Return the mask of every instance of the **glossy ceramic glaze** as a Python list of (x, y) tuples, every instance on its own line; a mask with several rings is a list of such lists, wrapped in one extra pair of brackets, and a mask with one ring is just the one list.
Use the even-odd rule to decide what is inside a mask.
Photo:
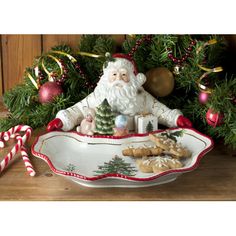
[[(173, 132), (183, 130), (183, 135), (176, 140), (189, 149), (192, 153), (191, 158), (183, 160), (184, 167), (177, 169), (168, 170), (159, 174), (149, 173), (143, 173), (138, 170), (134, 159), (130, 157), (124, 157), (121, 151), (131, 145), (137, 147), (144, 144), (151, 145), (152, 143), (149, 139), (147, 134), (131, 134), (123, 137), (105, 136), (89, 136), (74, 132), (64, 132), (56, 131), (48, 133), (38, 137), (32, 146), (32, 154), (42, 159), (46, 162), (54, 173), (64, 176), (81, 185), (92, 187), (143, 187), (163, 184), (174, 180), (183, 173), (194, 170), (198, 165), (200, 160), (206, 153), (212, 149), (213, 145), (212, 139), (204, 135), (193, 129), (182, 129), (178, 128), (152, 132), (154, 133)], [(119, 173), (111, 173), (97, 174), (98, 167), (110, 162), (110, 161), (117, 157), (135, 170), (132, 174), (126, 175)]]

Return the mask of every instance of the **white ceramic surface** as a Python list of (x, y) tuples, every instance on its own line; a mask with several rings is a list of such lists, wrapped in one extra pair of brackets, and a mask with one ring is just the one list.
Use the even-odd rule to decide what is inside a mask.
[[(184, 134), (180, 137), (176, 137), (178, 142), (189, 149), (192, 153), (191, 158), (184, 160), (184, 167), (179, 169), (165, 171), (159, 174), (149, 173), (143, 173), (138, 170), (134, 159), (130, 157), (125, 157), (121, 154), (123, 149), (131, 145), (135, 147), (144, 144), (149, 145), (153, 143), (148, 139), (148, 134), (133, 134), (123, 137), (99, 136), (88, 136), (73, 132), (64, 132), (58, 131), (50, 132), (38, 137), (32, 146), (32, 154), (46, 161), (49, 166), (54, 173), (67, 177), (81, 185), (92, 187), (142, 187), (163, 184), (174, 180), (183, 173), (194, 170), (198, 165), (200, 160), (206, 153), (212, 149), (213, 145), (212, 139), (204, 135), (193, 129), (184, 129), (176, 128), (163, 131), (157, 131), (153, 133), (162, 133), (167, 131), (171, 133), (182, 130)], [(115, 157), (119, 157), (116, 160), (125, 162), (132, 170), (128, 175), (116, 173), (98, 174), (99, 166), (103, 166), (107, 163), (112, 161)]]

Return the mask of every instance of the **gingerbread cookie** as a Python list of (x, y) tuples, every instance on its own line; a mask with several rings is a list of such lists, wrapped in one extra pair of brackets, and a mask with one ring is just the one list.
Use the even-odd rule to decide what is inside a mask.
[(163, 172), (167, 170), (173, 169), (177, 169), (183, 167), (183, 165), (179, 160), (171, 158), (170, 156), (164, 155), (166, 156), (162, 156), (144, 157), (142, 158), (137, 160), (136, 163), (140, 171), (144, 173), (159, 173)]
[(156, 157), (154, 161), (152, 163), (152, 168), (154, 173), (160, 173), (170, 169), (168, 165), (168, 163), (167, 159), (159, 156), (157, 157)]
[(166, 157), (168, 158), (165, 158), (167, 162), (168, 167), (171, 169), (177, 169), (183, 167), (183, 165), (178, 159), (174, 159), (170, 157)]
[(134, 147), (129, 147), (126, 149), (122, 150), (122, 152), (123, 156), (138, 157), (151, 156), (156, 155), (160, 155), (163, 151), (162, 149), (156, 146), (150, 146), (144, 145), (143, 147), (133, 148)]
[(156, 135), (150, 134), (149, 135), (150, 140), (154, 142), (157, 146), (164, 150), (164, 153), (172, 155), (177, 158), (188, 157), (192, 156), (191, 155), (191, 152), (186, 148), (184, 148), (181, 144), (177, 143), (171, 139), (168, 138), (160, 135)]
[(153, 173), (153, 162), (152, 158), (144, 157), (141, 159), (137, 159), (136, 163), (138, 167), (139, 170), (144, 173)]

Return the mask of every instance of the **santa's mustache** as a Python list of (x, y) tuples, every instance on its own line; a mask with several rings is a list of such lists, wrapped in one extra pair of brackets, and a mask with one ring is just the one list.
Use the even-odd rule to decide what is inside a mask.
[(122, 80), (118, 81), (115, 81), (111, 83), (110, 82), (110, 87), (122, 87), (127, 86), (127, 83)]

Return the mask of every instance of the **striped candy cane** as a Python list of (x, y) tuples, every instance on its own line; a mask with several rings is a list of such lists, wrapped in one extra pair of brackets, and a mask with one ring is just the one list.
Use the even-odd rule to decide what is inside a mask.
[[(28, 156), (26, 147), (23, 144), (20, 149), (22, 158), (24, 162), (26, 168), (30, 176), (35, 176), (36, 173), (35, 172)], [(19, 133), (15, 134), (15, 138), (19, 141), (20, 140), (21, 142), (21, 139), (24, 139), (18, 134)], [(27, 130), (29, 133), (29, 138), (31, 134), (31, 131), (27, 129), (26, 132), (26, 138), (27, 136)]]
[(36, 173), (35, 170), (34, 170), (32, 165), (29, 159), (26, 148), (24, 147), (26, 146), (22, 146), (21, 149), (21, 154), (26, 168), (30, 176), (35, 176)]
[(6, 132), (0, 132), (0, 148), (4, 148), (5, 146), (3, 135), (4, 137), (5, 133)]
[(12, 149), (5, 157), (0, 164), (0, 172), (2, 172), (8, 165), (16, 153), (17, 153), (21, 146), (22, 140), (20, 141), (19, 139), (16, 145), (15, 143), (15, 145)]
[[(31, 136), (32, 128), (28, 126), (20, 125), (13, 127), (5, 132), (1, 132), (0, 135), (0, 146), (2, 141), (4, 145), (3, 139), (6, 141), (10, 139), (11, 137), (15, 137), (17, 141), (17, 142), (10, 152), (8, 153), (0, 164), (0, 173), (5, 169), (18, 151), (21, 150), (21, 154), (26, 166), (27, 170), (31, 176), (34, 176), (35, 175), (35, 171), (34, 171), (27, 154), (25, 149), (24, 144), (30, 137)], [(22, 138), (18, 132), (26, 132)], [(3, 145), (2, 145), (3, 147), (5, 146)]]

